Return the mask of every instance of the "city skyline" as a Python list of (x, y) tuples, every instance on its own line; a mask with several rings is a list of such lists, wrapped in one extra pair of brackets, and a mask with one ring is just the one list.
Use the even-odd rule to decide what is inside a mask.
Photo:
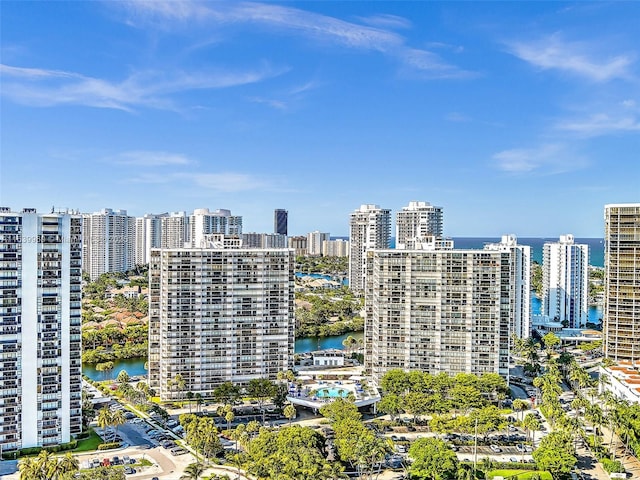
[(444, 208), (444, 236), (496, 237), (511, 232), (520, 237), (551, 237), (570, 231), (578, 238), (604, 236), (603, 205), (636, 202), (640, 196), (640, 167), (636, 159), (640, 133), (639, 42), (635, 29), (640, 5), (632, 3), (531, 3), (297, 2), (285, 3), (107, 2), (2, 2), (2, 61), (0, 205), (14, 208), (35, 207), (40, 212), (66, 207), (92, 213), (106, 207), (125, 210), (131, 215), (211, 208), (230, 210), (244, 218), (245, 231), (272, 232), (274, 208), (287, 209), (290, 235), (322, 230), (334, 236), (349, 236), (349, 214), (361, 204), (376, 204), (395, 213), (411, 201), (426, 201)]

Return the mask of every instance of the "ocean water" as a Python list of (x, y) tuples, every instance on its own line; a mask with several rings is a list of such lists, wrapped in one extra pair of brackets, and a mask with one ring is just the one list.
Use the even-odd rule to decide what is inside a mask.
[[(575, 238), (575, 244), (585, 244), (589, 245), (589, 264), (598, 267), (604, 267), (604, 242), (602, 238)], [(559, 238), (534, 238), (518, 237), (518, 244), (531, 246), (532, 252), (532, 260), (542, 264), (543, 247), (544, 243), (551, 242), (557, 242)], [(453, 237), (455, 248), (466, 249), (471, 249), (482, 248), (487, 243), (496, 243), (500, 241), (500, 238), (482, 237)]]

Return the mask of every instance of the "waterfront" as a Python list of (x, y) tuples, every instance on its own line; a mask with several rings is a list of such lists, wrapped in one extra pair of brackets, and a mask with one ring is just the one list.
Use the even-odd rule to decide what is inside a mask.
[[(99, 381), (116, 379), (121, 370), (125, 370), (131, 376), (135, 376), (146, 375), (147, 371), (144, 367), (146, 357), (114, 361), (114, 368), (108, 372), (100, 372), (95, 369), (95, 365), (83, 364), (83, 373), (89, 378), (93, 380)], [(350, 336), (359, 339), (363, 338), (363, 332), (350, 332), (339, 336), (319, 337), (312, 337), (300, 338), (295, 341), (294, 353), (304, 353), (317, 350), (336, 349), (344, 349), (342, 342)]]

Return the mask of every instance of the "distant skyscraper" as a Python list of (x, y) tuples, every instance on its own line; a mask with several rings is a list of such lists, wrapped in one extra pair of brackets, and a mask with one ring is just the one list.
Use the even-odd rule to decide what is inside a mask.
[[(170, 249), (152, 250), (149, 277), (149, 385), (155, 389), (162, 400), (176, 400), (184, 398), (184, 390), (210, 397), (217, 386), (228, 381), (244, 385), (253, 379), (266, 378), (275, 380), (278, 373), (293, 367), (294, 341), (294, 253), (288, 249), (199, 249)], [(181, 389), (173, 388), (170, 383), (179, 373), (186, 384)]]
[(500, 243), (485, 245), (484, 249), (494, 251), (506, 251), (511, 253), (512, 277), (511, 287), (513, 291), (512, 312), (511, 332), (519, 338), (528, 338), (531, 333), (531, 311), (530, 302), (531, 280), (531, 246), (518, 245), (516, 235), (503, 235)]
[(65, 213), (38, 214), (34, 209), (24, 209), (20, 214), (1, 207), (0, 212), (0, 451), (4, 453), (22, 448), (38, 446), (51, 446), (67, 442), (82, 431), (81, 348), (81, 308), (82, 216)]
[(149, 262), (151, 248), (158, 248), (161, 246), (162, 230), (161, 226), (162, 218), (165, 214), (153, 215), (155, 214), (146, 214), (142, 217), (135, 218), (135, 243), (134, 249), (135, 265), (141, 265), (148, 264)]
[(211, 212), (206, 208), (202, 209), (195, 209), (189, 220), (190, 234), (190, 244), (192, 248), (200, 248), (206, 245), (206, 235), (219, 234), (237, 236), (242, 236), (242, 216), (232, 216), (230, 210), (221, 209)]
[(634, 204), (611, 204), (605, 206), (605, 299), (603, 324), (605, 355), (615, 361), (625, 360), (640, 364), (640, 203)]
[(385, 249), (390, 247), (391, 214), (389, 209), (382, 209), (378, 205), (364, 204), (350, 215), (350, 237), (349, 274), (349, 286), (355, 293), (363, 293), (365, 286), (365, 276), (366, 252), (371, 249)]
[(135, 241), (136, 219), (127, 215), (126, 210), (103, 209), (102, 211), (90, 214), (83, 214), (83, 262), (82, 267), (90, 276), (92, 280), (97, 279), (101, 274), (111, 272), (125, 272), (135, 267)]
[(323, 242), (330, 239), (330, 234), (323, 232), (316, 231), (308, 233), (307, 238), (307, 254), (313, 256), (317, 256), (322, 255), (322, 248)]
[(280, 234), (256, 233), (242, 233), (242, 248), (287, 248), (287, 236)]
[(589, 247), (585, 244), (575, 244), (573, 235), (561, 235), (558, 242), (543, 244), (543, 283), (542, 314), (559, 322), (567, 321), (570, 328), (579, 328), (585, 326), (588, 318), (588, 289)]
[(509, 342), (513, 295), (511, 270), (512, 254), (509, 250), (377, 250), (367, 251), (367, 266), (365, 302), (365, 366), (377, 383), (390, 369), (419, 370), (431, 373), (497, 373), (507, 377), (509, 362)]
[(417, 248), (419, 244), (425, 242), (430, 237), (441, 238), (443, 234), (443, 211), (441, 207), (437, 207), (425, 202), (411, 201), (409, 204), (396, 214), (396, 248), (412, 250)]
[(288, 233), (288, 211), (283, 209), (276, 209), (274, 212), (274, 233), (284, 235), (286, 236)]
[(294, 236), (292, 237), (288, 237), (288, 248), (293, 249), (295, 253), (295, 256), (302, 256), (307, 255), (307, 236)]

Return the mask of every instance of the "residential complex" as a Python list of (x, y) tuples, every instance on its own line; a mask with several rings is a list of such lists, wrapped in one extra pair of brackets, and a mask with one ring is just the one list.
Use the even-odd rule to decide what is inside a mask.
[(135, 222), (134, 251), (135, 265), (141, 265), (148, 264), (151, 248), (157, 248), (161, 246), (162, 236), (162, 217), (167, 214), (158, 215), (150, 214), (146, 214), (142, 217), (136, 217)]
[(276, 209), (274, 212), (274, 233), (277, 234), (287, 236), (288, 232), (288, 211), (283, 209)]
[(357, 294), (363, 294), (365, 289), (365, 270), (367, 258), (366, 253), (372, 249), (386, 249), (390, 247), (391, 213), (389, 209), (382, 209), (378, 205), (364, 204), (350, 215), (350, 227), (349, 284), (353, 292)]
[(307, 236), (294, 236), (292, 237), (288, 237), (288, 248), (293, 249), (296, 256), (303, 256), (307, 254)]
[(34, 209), (25, 209), (21, 212), (13, 212), (6, 208), (0, 208), (0, 451), (5, 452), (27, 447), (55, 445), (69, 441), (82, 430), (81, 371), (81, 300), (82, 219), (80, 215), (65, 213), (38, 214)]
[(82, 269), (87, 272), (92, 280), (96, 279), (102, 274), (109, 272), (125, 272), (135, 267), (135, 239), (136, 219), (127, 215), (126, 210), (114, 210), (106, 208), (98, 212), (90, 214), (83, 214), (82, 251)]
[(512, 289), (512, 311), (511, 316), (512, 322), (510, 328), (512, 334), (519, 338), (528, 338), (531, 334), (531, 247), (524, 245), (518, 245), (516, 235), (503, 235), (500, 243), (487, 244), (483, 249), (493, 251), (505, 251), (511, 253), (512, 277), (511, 287)]
[(324, 232), (314, 231), (307, 234), (307, 255), (316, 256), (320, 256), (323, 252), (322, 250), (324, 242), (330, 240), (330, 234)]
[(438, 238), (442, 238), (443, 234), (443, 209), (432, 205), (426, 202), (411, 201), (409, 204), (396, 214), (396, 248), (412, 250), (419, 248), (420, 244), (433, 237)]
[[(226, 381), (242, 384), (257, 378), (275, 379), (277, 373), (293, 367), (294, 327), (293, 307), (294, 303), (294, 262), (293, 251), (286, 249), (152, 249), (149, 277), (149, 385), (156, 390), (163, 401), (182, 399), (187, 391), (210, 397), (214, 388)], [(178, 390), (171, 383), (179, 373), (185, 383), (184, 389)]]
[(347, 257), (349, 254), (349, 241), (342, 239), (337, 239), (335, 240), (325, 240), (322, 245), (322, 255), (328, 257)]
[(640, 359), (640, 203), (633, 204), (606, 204), (604, 213), (605, 227), (605, 298), (603, 323), (605, 356), (616, 361), (625, 360), (637, 363)]
[(280, 234), (258, 233), (243, 233), (241, 237), (242, 239), (242, 246), (245, 248), (287, 248), (287, 236)]
[(207, 207), (202, 209), (196, 209), (190, 217), (189, 222), (190, 234), (189, 239), (191, 248), (199, 248), (206, 247), (206, 235), (219, 234), (235, 236), (240, 236), (242, 233), (242, 216), (232, 216), (230, 210), (223, 209), (219, 209), (211, 213)]
[(573, 235), (561, 235), (558, 242), (545, 243), (543, 247), (543, 285), (541, 313), (558, 322), (565, 322), (569, 328), (579, 328), (585, 326), (588, 318), (588, 293), (589, 247), (585, 244), (575, 244)]
[(386, 372), (392, 369), (417, 370), (433, 373), (446, 372), (452, 374), (463, 372), (478, 374), (492, 372), (508, 377), (509, 346), (514, 297), (512, 274), (512, 252), (508, 250), (386, 250), (367, 251), (365, 310), (365, 367), (377, 384)]
[(161, 238), (160, 245), (156, 246), (163, 248), (184, 248), (189, 239), (189, 218), (184, 210), (162, 215), (161, 220)]

